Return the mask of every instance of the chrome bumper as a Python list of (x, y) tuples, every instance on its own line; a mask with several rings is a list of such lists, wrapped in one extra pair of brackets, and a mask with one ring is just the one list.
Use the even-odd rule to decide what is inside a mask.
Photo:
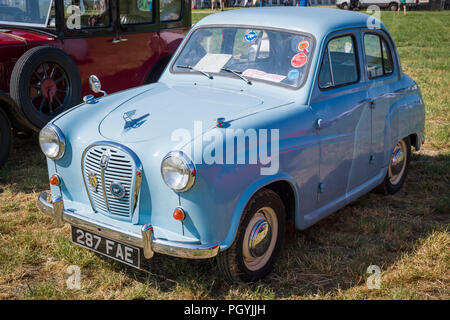
[(117, 229), (116, 227), (95, 221), (64, 209), (62, 198), (57, 198), (52, 204), (47, 201), (47, 193), (43, 192), (39, 195), (38, 202), (38, 206), (41, 211), (55, 219), (57, 226), (61, 226), (66, 222), (72, 225), (104, 237), (113, 240), (138, 247), (143, 248), (144, 257), (148, 259), (153, 257), (154, 252), (178, 257), (194, 259), (201, 259), (214, 257), (218, 254), (220, 247), (218, 243), (207, 245), (190, 244), (170, 241), (154, 238), (153, 229), (151, 225), (144, 225), (141, 230), (141, 235)]

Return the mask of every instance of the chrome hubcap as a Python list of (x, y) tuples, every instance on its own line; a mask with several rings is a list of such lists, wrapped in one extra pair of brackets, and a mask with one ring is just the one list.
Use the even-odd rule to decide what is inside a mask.
[(278, 228), (278, 223), (275, 211), (269, 207), (263, 207), (257, 211), (257, 213), (253, 216), (248, 225), (245, 232), (243, 244), (243, 251), (244, 263), (248, 269), (253, 271), (261, 269), (269, 260), (273, 252), (276, 243)]
[(402, 139), (395, 147), (391, 157), (390, 165), (388, 171), (388, 175), (391, 183), (395, 185), (400, 181), (403, 175), (404, 171), (406, 167), (406, 157), (407, 149), (406, 144)]
[(262, 256), (267, 250), (269, 248), (271, 237), (272, 232), (270, 224), (264, 219), (260, 219), (254, 226), (251, 232), (248, 245), (250, 254), (251, 256), (256, 258)]

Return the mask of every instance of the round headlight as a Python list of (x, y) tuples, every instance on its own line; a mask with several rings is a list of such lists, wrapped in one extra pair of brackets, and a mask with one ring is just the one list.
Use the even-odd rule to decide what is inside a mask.
[(52, 124), (47, 124), (40, 132), (39, 137), (39, 141), (42, 152), (49, 158), (55, 160), (61, 159), (64, 154), (65, 150), (65, 138), (61, 130), (56, 126)]
[(161, 171), (162, 177), (165, 183), (172, 189), (178, 192), (182, 192), (186, 191), (191, 188), (195, 181), (195, 168), (192, 162), (183, 152), (179, 151), (172, 151), (167, 154), (163, 159), (161, 165)]

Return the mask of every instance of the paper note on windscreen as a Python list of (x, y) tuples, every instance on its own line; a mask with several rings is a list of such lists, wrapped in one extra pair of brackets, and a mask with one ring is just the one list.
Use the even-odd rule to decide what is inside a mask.
[(233, 55), (223, 54), (213, 54), (207, 53), (194, 67), (194, 68), (205, 72), (212, 72), (216, 73), (220, 72), (220, 71), (230, 59)]

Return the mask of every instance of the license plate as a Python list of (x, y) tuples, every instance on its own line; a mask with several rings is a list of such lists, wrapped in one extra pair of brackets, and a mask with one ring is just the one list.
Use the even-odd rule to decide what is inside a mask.
[(74, 243), (111, 258), (136, 268), (140, 268), (140, 249), (136, 247), (128, 245), (112, 240), (103, 237), (93, 233), (81, 229), (71, 225), (72, 241)]

